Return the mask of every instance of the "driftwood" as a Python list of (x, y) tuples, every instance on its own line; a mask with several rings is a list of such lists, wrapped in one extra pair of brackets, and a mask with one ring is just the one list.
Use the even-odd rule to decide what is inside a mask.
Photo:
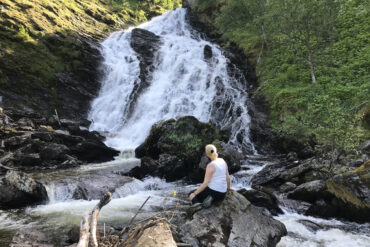
[(131, 219), (127, 226), (123, 228), (123, 229), (120, 233), (121, 236), (125, 233), (130, 229), (130, 226), (138, 214), (146, 203), (150, 198), (150, 196), (148, 196), (148, 197), (141, 206), (136, 213)]
[(97, 247), (98, 243), (96, 234), (97, 224), (97, 218), (99, 215), (101, 208), (103, 207), (110, 202), (112, 198), (112, 194), (108, 191), (101, 199), (98, 204), (94, 207), (92, 211), (84, 216), (81, 222), (80, 231), (80, 238), (77, 247), (88, 247), (89, 245), (89, 240), (90, 242), (90, 246)]
[(90, 228), (89, 223), (89, 215), (88, 213), (84, 215), (81, 221), (80, 228), (80, 238), (77, 247), (88, 247), (90, 233), (89, 228)]

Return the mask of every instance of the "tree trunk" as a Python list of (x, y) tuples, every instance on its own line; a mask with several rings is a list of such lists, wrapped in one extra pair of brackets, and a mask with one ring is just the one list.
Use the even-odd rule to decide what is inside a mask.
[(89, 221), (89, 214), (87, 213), (88, 214), (84, 215), (81, 221), (80, 228), (80, 238), (77, 247), (88, 247), (89, 241), (90, 232), (89, 229), (90, 226)]
[(262, 55), (264, 47), (265, 42), (262, 42), (262, 44), (260, 52), (257, 60), (257, 63), (258, 65), (261, 60)]
[(308, 52), (308, 63), (310, 67), (311, 77), (314, 88), (315, 87), (317, 86), (317, 83), (315, 75), (314, 66), (312, 60), (312, 51), (311, 46), (309, 40), (309, 35), (308, 38), (306, 40), (306, 45)]
[(101, 208), (103, 207), (110, 202), (112, 198), (112, 194), (109, 192), (108, 191), (94, 208), (91, 213), (91, 215), (90, 236), (91, 246), (96, 247), (98, 247), (97, 236), (96, 237), (97, 222), (97, 218), (99, 215)]
[(112, 198), (112, 194), (108, 191), (101, 199), (97, 205), (95, 206), (91, 212), (84, 215), (82, 221), (81, 219), (80, 232), (80, 238), (77, 247), (88, 247), (90, 241), (90, 246), (97, 247), (98, 247), (97, 236), (96, 237), (97, 222), (97, 218), (99, 215), (101, 208), (110, 202)]
[(267, 35), (266, 31), (265, 26), (263, 18), (261, 24), (262, 33), (264, 38), (264, 42), (266, 45), (266, 47), (268, 47), (267, 36)]

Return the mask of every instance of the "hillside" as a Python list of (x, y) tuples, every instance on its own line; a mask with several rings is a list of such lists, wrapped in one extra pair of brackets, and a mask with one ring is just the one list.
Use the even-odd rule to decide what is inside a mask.
[(328, 144), (346, 148), (352, 148), (370, 137), (370, 55), (369, 45), (370, 39), (370, 7), (368, 1), (361, 0), (351, 1), (334, 1), (330, 0), (310, 2), (300, 2), (287, 0), (281, 1), (218, 0), (208, 1), (188, 1), (201, 22), (205, 24), (213, 35), (220, 37), (225, 47), (236, 46), (242, 50), (256, 69), (259, 86), (252, 92), (254, 98), (263, 97), (266, 101), (270, 116), (269, 122), (275, 132), (285, 138), (292, 138), (300, 141), (304, 144), (311, 143)]
[[(180, 0), (158, 0), (146, 1), (132, 0), (128, 1), (120, 0), (58, 0), (52, 1), (44, 0), (40, 1), (32, 0), (1, 0), (0, 5), (0, 91), (6, 106), (21, 106), (26, 109), (30, 108), (41, 111), (54, 111), (54, 108), (60, 110), (62, 115), (73, 117), (83, 114), (89, 106), (88, 102), (96, 95), (99, 87), (98, 80), (100, 75), (98, 68), (100, 57), (98, 42), (102, 40), (114, 31), (126, 28), (131, 25), (145, 21), (170, 9), (180, 6)], [(66, 95), (66, 91), (68, 91), (72, 95)], [(69, 108), (75, 108), (72, 112)]]

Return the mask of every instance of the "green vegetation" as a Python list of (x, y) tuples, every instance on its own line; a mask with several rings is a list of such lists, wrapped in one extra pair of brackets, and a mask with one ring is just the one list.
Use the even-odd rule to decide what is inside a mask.
[[(19, 0), (2, 0), (0, 4), (0, 83), (1, 87), (20, 94), (30, 95), (29, 88), (38, 89), (52, 96), (58, 93), (56, 89), (57, 83), (55, 75), (59, 72), (66, 72), (74, 74), (78, 74), (86, 59), (81, 51), (83, 47), (82, 37), (98, 40), (102, 40), (115, 30), (123, 29), (138, 22), (143, 22), (154, 16), (162, 13), (180, 5), (181, 0), (154, 0), (148, 1), (128, 0)], [(42, 99), (37, 96), (33, 96), (35, 102)]]
[(214, 1), (200, 1), (196, 9), (199, 16), (211, 17), (216, 34), (220, 34), (226, 46), (235, 44), (241, 48), (256, 68), (260, 86), (254, 93), (266, 97), (270, 110), (270, 123), (274, 130), (282, 135), (295, 136), (305, 142), (313, 138), (319, 143), (330, 144), (350, 149), (370, 137), (370, 3), (365, 0), (325, 0), (305, 1), (283, 0), (272, 1), (266, 0), (257, 1), (247, 0), (216, 0)]

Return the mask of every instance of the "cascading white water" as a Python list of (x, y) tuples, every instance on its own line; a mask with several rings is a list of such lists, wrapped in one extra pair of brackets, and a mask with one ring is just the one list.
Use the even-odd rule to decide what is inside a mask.
[[(240, 147), (246, 147), (254, 153), (254, 149), (249, 139), (249, 127), (250, 119), (246, 105), (247, 97), (245, 78), (233, 76), (228, 73), (228, 61), (218, 46), (205, 40), (186, 23), (186, 9), (176, 9), (139, 26), (160, 36), (162, 43), (154, 58), (154, 71), (148, 88), (139, 95), (133, 111), (128, 116), (126, 109), (129, 101), (129, 97), (136, 83), (140, 83), (140, 69), (137, 55), (130, 45), (131, 37), (131, 31), (117, 32), (111, 35), (107, 40), (102, 43), (103, 48), (105, 75), (99, 97), (93, 101), (89, 117), (93, 121), (90, 130), (105, 131), (109, 133), (106, 144), (121, 150), (132, 149), (142, 143), (147, 136), (153, 124), (160, 121), (192, 114), (201, 121), (210, 121), (222, 128), (229, 130), (232, 134), (231, 142)], [(207, 44), (212, 48), (212, 58), (204, 59), (204, 49)]]

